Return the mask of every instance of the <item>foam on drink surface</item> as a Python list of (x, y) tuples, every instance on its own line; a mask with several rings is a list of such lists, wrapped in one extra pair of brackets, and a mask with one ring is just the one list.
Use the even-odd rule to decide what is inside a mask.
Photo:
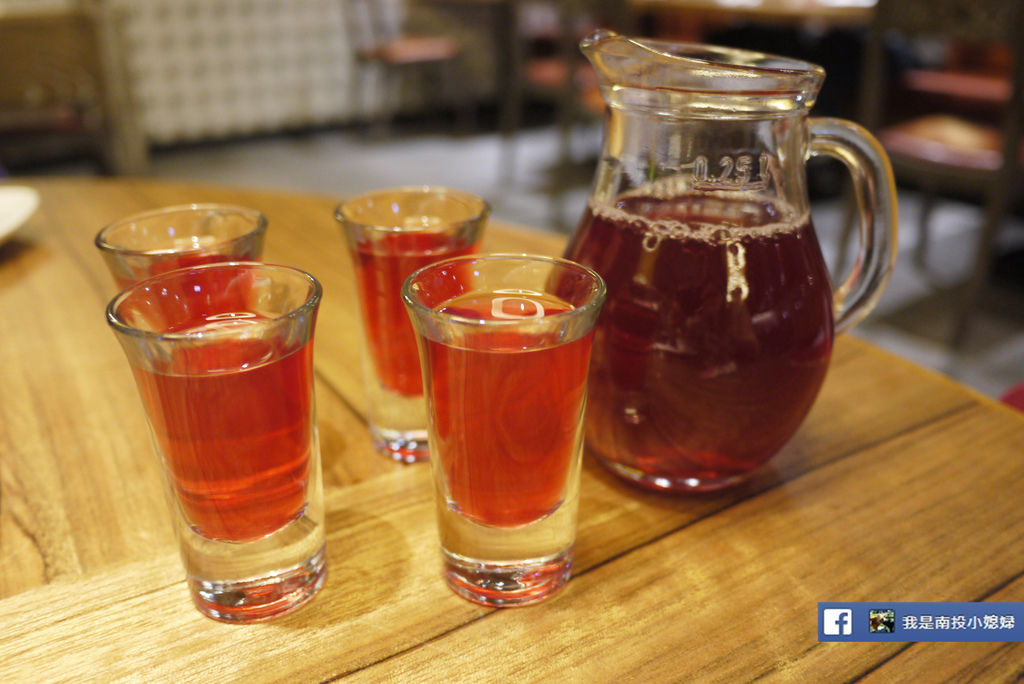
[(596, 218), (628, 227), (644, 235), (643, 247), (648, 251), (654, 251), (663, 239), (721, 244), (735, 240), (740, 237), (768, 237), (782, 233), (794, 233), (809, 220), (809, 211), (800, 212), (782, 200), (765, 198), (748, 192), (679, 192), (677, 183), (656, 182), (641, 187), (619, 196), (614, 203), (589, 199), (588, 206), (590, 213)]

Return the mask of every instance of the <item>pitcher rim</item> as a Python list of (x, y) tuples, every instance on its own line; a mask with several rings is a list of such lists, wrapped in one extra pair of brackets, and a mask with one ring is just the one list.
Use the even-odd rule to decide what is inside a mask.
[[(580, 41), (580, 48), (586, 54), (600, 51), (600, 44), (615, 41), (623, 41), (660, 58), (694, 63), (731, 72), (743, 72), (760, 76), (777, 75), (781, 78), (790, 77), (812, 77), (818, 87), (825, 76), (825, 68), (812, 62), (773, 53), (714, 44), (643, 37), (625, 36), (609, 29), (598, 29)], [(758, 61), (767, 62), (762, 65), (741, 61), (741, 56), (746, 58), (747, 62)], [(682, 51), (689, 51), (696, 54), (686, 54)], [(712, 91), (720, 89), (708, 88)], [(703, 58), (700, 53), (707, 55)]]

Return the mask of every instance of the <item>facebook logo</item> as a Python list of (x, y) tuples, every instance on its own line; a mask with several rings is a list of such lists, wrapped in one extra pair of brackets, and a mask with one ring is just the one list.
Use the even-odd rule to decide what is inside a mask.
[(852, 634), (852, 609), (845, 609), (825, 608), (822, 614), (822, 628), (823, 634), (828, 635), (847, 636)]

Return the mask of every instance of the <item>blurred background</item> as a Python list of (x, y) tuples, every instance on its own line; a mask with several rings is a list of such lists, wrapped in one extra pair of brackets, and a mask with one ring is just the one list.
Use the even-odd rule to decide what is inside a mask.
[[(426, 183), (458, 187), (487, 197), (497, 219), (568, 234), (583, 210), (600, 146), (603, 105), (594, 77), (575, 45), (596, 26), (673, 40), (700, 41), (783, 54), (823, 64), (828, 75), (814, 114), (855, 119), (877, 134), (891, 155), (899, 184), (901, 236), (898, 266), (877, 310), (852, 333), (997, 397), (1024, 380), (1024, 213), (1021, 162), (1024, 3), (1012, 0), (262, 0), (0, 0), (0, 176), (63, 175), (133, 175), (347, 195), (385, 186)], [(833, 162), (813, 160), (808, 167), (815, 223), (834, 275), (852, 267), (853, 251), (844, 170)]]

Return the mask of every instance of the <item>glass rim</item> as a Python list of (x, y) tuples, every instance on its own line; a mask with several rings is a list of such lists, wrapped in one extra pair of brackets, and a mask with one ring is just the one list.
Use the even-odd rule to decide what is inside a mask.
[(219, 203), (192, 203), (190, 204), (174, 205), (143, 211), (120, 218), (102, 228), (96, 235), (94, 239), (95, 246), (102, 251), (113, 254), (139, 256), (159, 256), (173, 254), (189, 255), (209, 250), (210, 246), (186, 248), (135, 249), (116, 245), (108, 241), (108, 236), (124, 225), (165, 215), (184, 214), (206, 210), (218, 210), (224, 213), (245, 216), (254, 219), (253, 228), (235, 237), (218, 241), (217, 246), (228, 245), (248, 239), (255, 234), (260, 234), (266, 231), (268, 224), (266, 216), (259, 210), (238, 205)]
[[(586, 315), (603, 305), (607, 290), (603, 278), (594, 270), (577, 262), (561, 257), (524, 253), (492, 253), (457, 256), (431, 263), (416, 270), (404, 280), (401, 289), (401, 297), (406, 306), (419, 314), (434, 317), (441, 317), (454, 324), (478, 327), (486, 323), (490, 327), (511, 327), (524, 324), (524, 320), (518, 319), (509, 320), (483, 319), (439, 312), (419, 301), (411, 292), (412, 282), (422, 273), (451, 264), (478, 261), (508, 261), (539, 262), (568, 268), (590, 276), (594, 284), (589, 297), (585, 303), (566, 311), (545, 315), (542, 320), (553, 324), (564, 319)], [(537, 323), (538, 319), (529, 319)]]
[(156, 341), (215, 341), (219, 339), (236, 335), (237, 329), (225, 328), (201, 331), (160, 332), (145, 330), (135, 327), (123, 320), (118, 313), (119, 306), (131, 295), (141, 288), (190, 273), (202, 271), (243, 267), (247, 271), (265, 271), (286, 272), (308, 282), (311, 288), (303, 303), (280, 315), (260, 321), (254, 326), (246, 327), (265, 329), (279, 324), (283, 321), (303, 316), (316, 309), (322, 297), (322, 286), (318, 279), (309, 273), (296, 267), (252, 261), (225, 261), (172, 270), (151, 277), (133, 284), (115, 295), (106, 307), (106, 321), (115, 332), (131, 337)]
[(382, 225), (378, 223), (367, 223), (347, 215), (346, 209), (350, 208), (357, 202), (397, 193), (402, 193), (412, 197), (433, 195), (441, 197), (450, 197), (468, 201), (470, 205), (475, 205), (470, 216), (446, 222), (446, 228), (461, 226), (480, 221), (489, 215), (492, 207), (486, 199), (474, 193), (446, 186), (425, 184), (421, 185), (403, 185), (377, 189), (351, 196), (335, 206), (334, 218), (343, 225), (351, 225), (380, 232), (397, 233), (436, 232), (439, 228), (427, 226), (412, 226)]

